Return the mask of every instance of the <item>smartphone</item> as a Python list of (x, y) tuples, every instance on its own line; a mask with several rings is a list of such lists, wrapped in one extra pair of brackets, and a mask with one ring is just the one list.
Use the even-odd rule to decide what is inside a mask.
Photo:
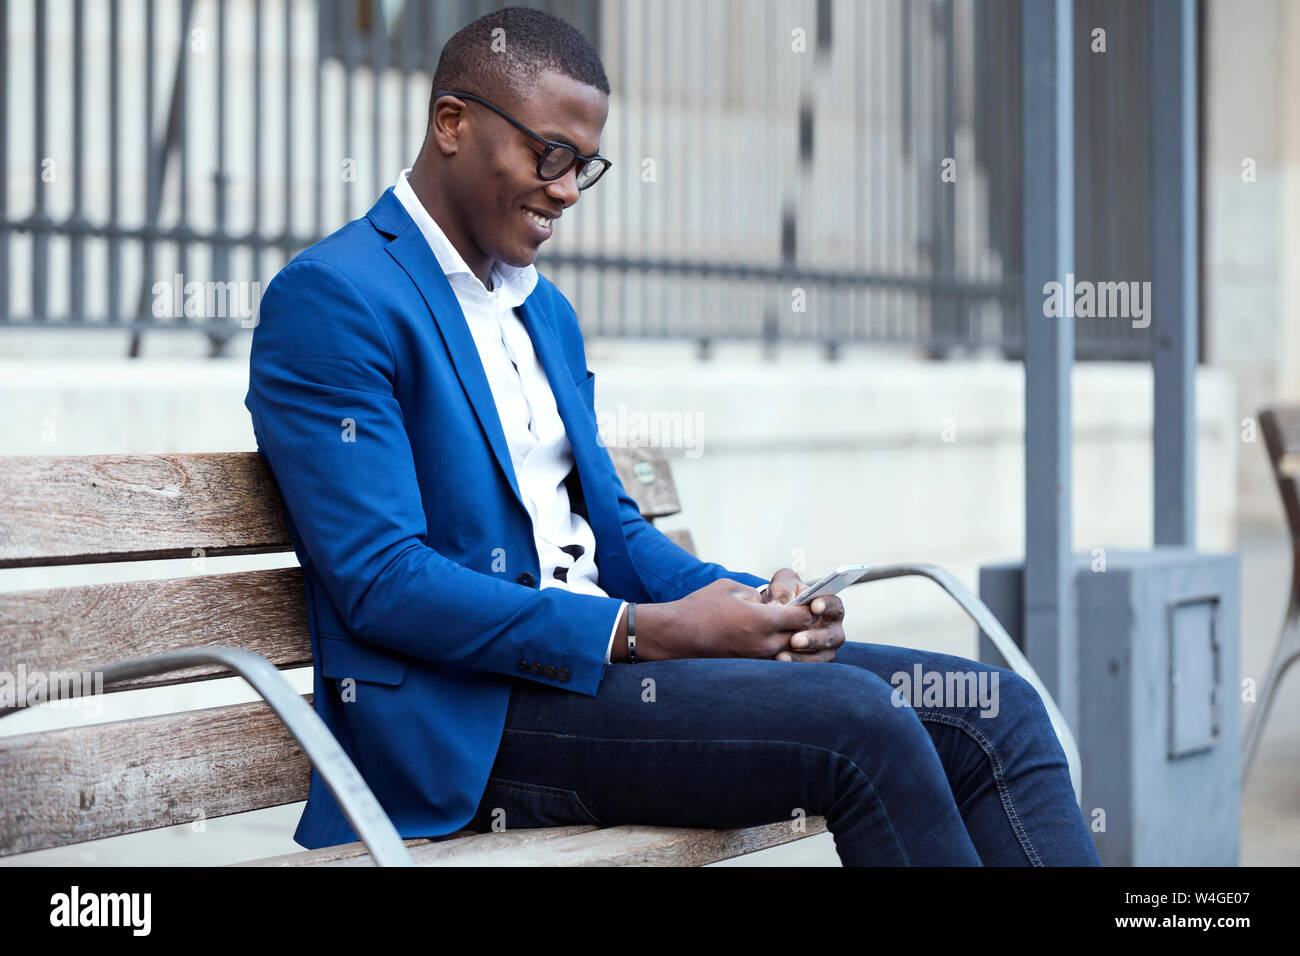
[(818, 596), (836, 594), (841, 590), (853, 583), (865, 572), (870, 570), (871, 566), (864, 564), (842, 566), (824, 576), (805, 589), (788, 604), (791, 605), (801, 605), (809, 603)]

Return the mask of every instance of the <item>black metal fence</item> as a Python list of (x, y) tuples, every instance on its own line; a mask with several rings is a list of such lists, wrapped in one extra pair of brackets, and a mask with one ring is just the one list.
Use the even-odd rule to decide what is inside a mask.
[[(614, 90), (601, 148), (616, 168), (568, 214), (537, 260), (574, 303), (589, 335), (821, 341), (830, 352), (849, 342), (916, 344), (934, 353), (987, 346), (1015, 356), (1020, 348), (1020, 228), (1019, 3), (1011, 0), (556, 0), (539, 4), (580, 27), (599, 48)], [(295, 252), (363, 212), (413, 159), (423, 136), (431, 74), (443, 42), (460, 26), (499, 4), (466, 0), (0, 0), (0, 328), (129, 328), (135, 353), (142, 333), (176, 329), (207, 334), (215, 352), (254, 323), (259, 291)], [(1076, 6), (1078, 142), (1092, 144), (1079, 159), (1079, 276), (1133, 281), (1147, 276), (1145, 149), (1113, 149), (1119, 141), (1144, 143), (1144, 4), (1088, 0)], [(1150, 354), (1149, 332), (1119, 320), (1076, 321), (1079, 358), (1141, 358)], [(1089, 56), (1086, 44), (1098, 24), (1108, 30), (1108, 59)]]

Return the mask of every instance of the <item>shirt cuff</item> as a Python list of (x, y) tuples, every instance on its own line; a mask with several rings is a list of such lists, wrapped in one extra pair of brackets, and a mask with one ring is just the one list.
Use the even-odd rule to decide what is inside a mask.
[(606, 654), (605, 662), (607, 665), (611, 663), (612, 645), (615, 638), (621, 621), (628, 605), (628, 602), (624, 601), (621, 605), (612, 628)]

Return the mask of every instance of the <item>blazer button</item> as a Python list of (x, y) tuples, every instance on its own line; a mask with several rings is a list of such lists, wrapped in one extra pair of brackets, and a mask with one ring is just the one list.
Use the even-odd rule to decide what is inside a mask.
[(568, 682), (570, 678), (570, 671), (566, 668), (561, 668), (558, 673), (558, 679), (562, 682)]
[(539, 663), (534, 663), (532, 666), (532, 673), (537, 676), (543, 672), (543, 666)]
[(532, 574), (526, 571), (519, 574), (516, 579), (517, 583), (528, 587), (532, 587), (536, 584), (536, 580)]
[(520, 659), (517, 664), (518, 670), (525, 673), (529, 671), (531, 666), (529, 662), (523, 659)]
[(546, 677), (551, 679), (555, 679), (557, 675), (557, 669), (552, 665), (548, 665), (544, 668), (543, 672)]

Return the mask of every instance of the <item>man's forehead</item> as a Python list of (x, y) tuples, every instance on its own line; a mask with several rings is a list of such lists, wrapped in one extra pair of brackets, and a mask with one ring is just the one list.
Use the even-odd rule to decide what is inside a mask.
[(586, 156), (598, 151), (600, 137), (608, 110), (608, 96), (599, 90), (565, 75), (548, 72), (541, 75), (520, 107), (520, 120), (546, 138), (572, 145)]

